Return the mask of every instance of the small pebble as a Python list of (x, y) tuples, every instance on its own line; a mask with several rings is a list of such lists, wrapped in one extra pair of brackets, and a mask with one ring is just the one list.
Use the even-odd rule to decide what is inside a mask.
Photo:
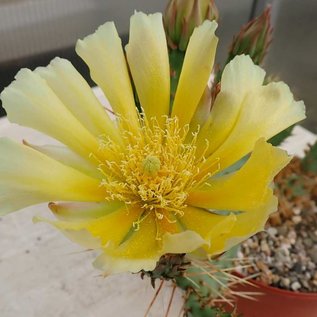
[(283, 226), (277, 228), (278, 232), (279, 235), (284, 236), (286, 235), (284, 234), (286, 234), (288, 230), (286, 226), (285, 225), (281, 225)]
[(268, 254), (270, 253), (270, 249), (266, 241), (262, 241), (261, 244), (261, 251), (266, 252), (264, 253)]
[(291, 289), (295, 291), (299, 290), (301, 288), (301, 284), (300, 283), (296, 281), (295, 283), (294, 281), (291, 285)]
[(295, 208), (297, 207), (293, 208), (293, 212), (296, 216), (297, 215), (301, 214), (301, 209), (299, 208)]
[(303, 241), (305, 246), (308, 248), (311, 248), (312, 247), (314, 243), (313, 243), (312, 239), (308, 238), (305, 238)]
[(317, 245), (316, 245), (308, 252), (310, 256), (314, 263), (317, 263)]
[(267, 229), (268, 234), (272, 237), (275, 237), (277, 235), (278, 231), (276, 228), (272, 227), (271, 227)]
[(292, 268), (292, 270), (296, 272), (298, 274), (300, 274), (302, 271), (302, 265), (300, 263), (296, 263)]
[(292, 219), (295, 224), (297, 224), (301, 222), (302, 221), (302, 217), (300, 216), (293, 216)]
[(290, 285), (290, 279), (288, 278), (282, 278), (281, 281), (282, 286), (285, 286), (283, 287), (288, 288)]
[(310, 274), (312, 273), (306, 272), (305, 275), (306, 280), (310, 280), (312, 275)]

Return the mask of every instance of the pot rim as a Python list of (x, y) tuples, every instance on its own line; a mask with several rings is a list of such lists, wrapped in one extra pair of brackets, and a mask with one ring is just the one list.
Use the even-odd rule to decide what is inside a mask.
[[(268, 292), (275, 293), (281, 295), (283, 295), (289, 297), (293, 297), (297, 298), (299, 297), (303, 299), (308, 299), (317, 300), (317, 292), (315, 293), (310, 293), (296, 292), (288, 290), (286, 290), (271, 286), (263, 283), (264, 282), (257, 281), (253, 279), (248, 279), (248, 282), (250, 282), (255, 285), (268, 291)], [(234, 274), (242, 278), (248, 277), (244, 275), (239, 272), (235, 271)]]

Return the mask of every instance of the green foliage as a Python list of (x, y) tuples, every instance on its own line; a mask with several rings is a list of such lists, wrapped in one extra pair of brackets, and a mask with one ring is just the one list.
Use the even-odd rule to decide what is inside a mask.
[(286, 138), (290, 136), (294, 127), (295, 126), (291, 126), (286, 129), (282, 131), (270, 139), (269, 141), (272, 145), (277, 146), (281, 144)]
[(303, 195), (307, 194), (307, 191), (304, 184), (305, 184), (305, 179), (303, 175), (297, 174), (291, 174), (290, 176), (285, 179), (287, 187), (288, 188), (289, 188), (292, 195), (293, 196), (289, 198), (294, 198), (303, 196)]
[(170, 66), (170, 71), (171, 83), (170, 81), (171, 87), (171, 92), (170, 96), (171, 100), (170, 102), (171, 108), (175, 96), (178, 83), (182, 68), (184, 60), (185, 54), (184, 52), (177, 50), (172, 50), (169, 52)]
[(313, 146), (312, 145), (302, 161), (302, 168), (305, 170), (303, 171), (310, 172), (316, 174), (317, 174), (317, 141)]

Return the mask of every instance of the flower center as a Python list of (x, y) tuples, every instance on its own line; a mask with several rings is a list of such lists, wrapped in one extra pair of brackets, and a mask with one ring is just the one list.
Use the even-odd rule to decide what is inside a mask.
[(197, 181), (197, 176), (200, 171), (199, 167), (204, 160), (203, 156), (196, 158), (196, 134), (190, 143), (184, 143), (188, 132), (188, 127), (180, 128), (177, 118), (167, 118), (163, 129), (153, 118), (150, 123), (145, 119), (140, 119), (140, 133), (134, 134), (129, 131), (123, 131), (123, 137), (125, 145), (124, 149), (114, 142), (109, 140), (103, 144), (115, 159), (102, 162), (99, 167), (104, 176), (101, 185), (105, 188), (106, 200), (119, 200), (130, 206), (136, 206), (143, 209), (146, 215), (153, 213), (157, 219), (165, 218), (169, 221), (175, 221), (175, 216), (183, 216), (183, 211), (186, 207), (186, 200), (190, 191), (207, 178)]
[(145, 174), (151, 176), (155, 176), (160, 169), (161, 165), (160, 159), (156, 156), (153, 156), (149, 155), (143, 160), (142, 164), (143, 170)]

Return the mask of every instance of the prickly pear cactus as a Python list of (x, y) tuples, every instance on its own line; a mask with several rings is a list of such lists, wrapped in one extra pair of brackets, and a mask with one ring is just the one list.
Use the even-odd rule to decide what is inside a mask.
[(141, 271), (141, 277), (142, 279), (146, 276), (150, 277), (153, 288), (155, 288), (155, 284), (156, 280), (171, 280), (175, 281), (176, 278), (182, 276), (190, 264), (190, 262), (186, 259), (185, 254), (166, 254), (161, 257), (157, 264), (155, 269), (152, 271)]
[(221, 307), (216, 305), (217, 300), (227, 301), (225, 294), (230, 292), (227, 283), (231, 276), (227, 269), (232, 265), (232, 257), (236, 252), (236, 250), (232, 250), (218, 259), (211, 261), (202, 261), (188, 258), (183, 254), (167, 254), (161, 257), (157, 264), (156, 268), (152, 271), (142, 271), (141, 274), (142, 279), (146, 276), (150, 278), (152, 286), (155, 288), (157, 279), (160, 281), (165, 280), (171, 281), (184, 291), (184, 317), (236, 317), (237, 315), (223, 311)]
[[(228, 281), (232, 281), (233, 276), (230, 274), (229, 270), (232, 266), (232, 258), (235, 257), (237, 249), (234, 248), (215, 260), (204, 261), (192, 260), (191, 264), (183, 274), (175, 279), (177, 286), (185, 291), (185, 297), (184, 316), (189, 317), (214, 317), (233, 317), (237, 316), (234, 312), (230, 313), (224, 311), (219, 304), (219, 300), (224, 304), (229, 303), (230, 291)], [(227, 310), (232, 312), (232, 308)]]

